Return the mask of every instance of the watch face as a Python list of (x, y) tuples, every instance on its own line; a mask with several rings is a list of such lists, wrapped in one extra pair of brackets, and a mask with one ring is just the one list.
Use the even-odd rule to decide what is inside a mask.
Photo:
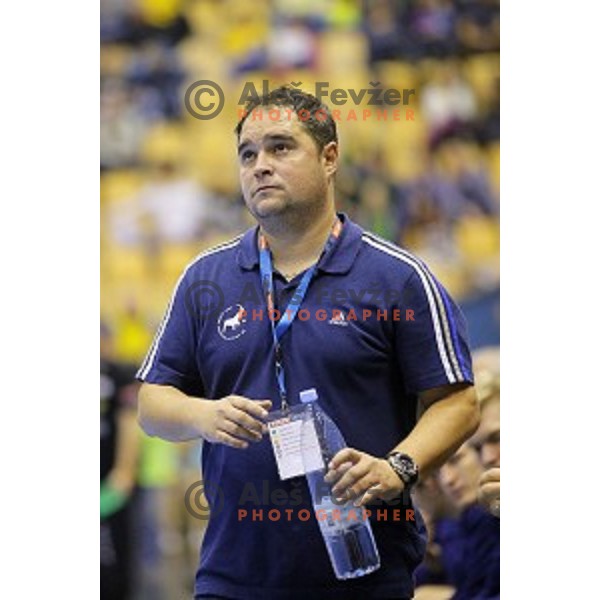
[(417, 480), (418, 474), (418, 469), (413, 460), (406, 455), (392, 455), (390, 458), (392, 465), (400, 478), (404, 481), (405, 484), (412, 484)]

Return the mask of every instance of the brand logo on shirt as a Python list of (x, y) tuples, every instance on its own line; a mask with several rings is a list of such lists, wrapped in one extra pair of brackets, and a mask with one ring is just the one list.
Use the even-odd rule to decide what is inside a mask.
[(327, 322), (331, 325), (342, 326), (348, 326), (348, 322), (343, 311), (339, 310), (338, 312), (334, 310), (332, 318)]
[(238, 338), (246, 332), (244, 325), (246, 322), (246, 312), (244, 308), (241, 304), (236, 304), (225, 309), (220, 315), (217, 322), (217, 327), (219, 335), (225, 340), (233, 340)]

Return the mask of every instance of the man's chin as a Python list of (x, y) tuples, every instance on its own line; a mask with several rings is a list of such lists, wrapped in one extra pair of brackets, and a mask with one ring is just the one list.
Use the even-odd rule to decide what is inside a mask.
[(256, 218), (265, 219), (281, 216), (285, 214), (289, 211), (290, 207), (288, 203), (284, 199), (268, 197), (260, 199), (255, 205), (253, 212)]

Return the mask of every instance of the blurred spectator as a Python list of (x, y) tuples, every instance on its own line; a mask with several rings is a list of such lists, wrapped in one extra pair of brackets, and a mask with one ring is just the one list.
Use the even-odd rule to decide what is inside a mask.
[(145, 130), (145, 122), (142, 116), (133, 103), (130, 89), (121, 82), (115, 79), (110, 79), (102, 82), (100, 110), (100, 154), (101, 168), (106, 169), (128, 167), (138, 164), (139, 149)]
[(182, 553), (182, 540), (178, 528), (179, 512), (183, 505), (183, 497), (180, 493), (178, 466), (178, 447), (144, 434), (142, 437), (139, 482), (139, 502), (137, 506), (136, 525), (136, 537), (140, 543), (140, 549), (136, 571), (140, 596), (144, 600), (167, 600), (172, 597), (169, 587), (172, 581), (165, 571), (166, 559)]
[(101, 0), (101, 42), (122, 43), (136, 45), (152, 39), (171, 45), (179, 42), (189, 34), (189, 26), (184, 16), (181, 12), (181, 0)]
[(486, 144), (492, 142), (499, 141), (500, 137), (500, 83), (499, 78), (495, 78), (490, 85), (490, 91), (489, 96), (486, 100), (486, 104), (476, 123), (477, 136), (480, 143)]
[(407, 20), (408, 16), (409, 2), (401, 0), (397, 2), (389, 0), (365, 0), (365, 19), (364, 28), (369, 44), (370, 64), (380, 61), (387, 61), (396, 59), (400, 57), (414, 58), (418, 55), (418, 50), (413, 40)]
[(454, 30), (456, 16), (455, 8), (450, 0), (417, 0), (411, 16), (411, 29), (414, 33), (417, 42), (425, 56), (442, 58), (452, 54), (455, 50), (456, 44)]
[(161, 44), (153, 42), (146, 42), (142, 46), (129, 67), (125, 77), (133, 89), (133, 100), (138, 111), (148, 122), (175, 118), (181, 115), (182, 105), (180, 87), (185, 78), (185, 74), (180, 67), (177, 54)]
[(150, 330), (141, 313), (136, 300), (132, 297), (126, 303), (123, 311), (115, 321), (116, 325), (114, 345), (115, 349), (115, 354), (122, 360), (126, 361), (131, 364), (136, 364), (148, 346), (152, 339)]
[(459, 8), (459, 16), (457, 21), (456, 32), (460, 48), (463, 53), (498, 51), (500, 46), (500, 27), (499, 0), (460, 0), (457, 4)]
[(466, 442), (441, 468), (439, 476), (442, 488), (459, 513), (455, 528), (450, 533), (450, 538), (438, 533), (438, 538), (442, 550), (449, 580), (456, 590), (453, 600), (488, 600), (499, 598), (500, 586), (500, 537), (499, 520), (488, 513), (477, 503), (479, 480), (482, 473), (482, 467), (476, 450)]
[(151, 167), (151, 177), (141, 190), (137, 200), (140, 218), (145, 229), (146, 239), (151, 247), (156, 246), (160, 247), (165, 244), (180, 244), (202, 240), (207, 236), (219, 233), (230, 234), (237, 234), (243, 227), (241, 216), (242, 206), (226, 195), (222, 195), (218, 190), (210, 191), (202, 187), (192, 179), (185, 176), (174, 162), (165, 160)]
[(474, 92), (462, 75), (459, 64), (455, 59), (438, 63), (434, 69), (432, 79), (423, 86), (420, 96), (422, 110), (430, 131), (435, 132), (454, 122), (463, 122), (475, 120), (477, 109)]
[(500, 397), (499, 392), (490, 395), (481, 402), (481, 425), (470, 443), (479, 451), (482, 464), (487, 469), (500, 466)]
[(497, 214), (497, 202), (494, 196), (488, 174), (477, 160), (473, 160), (474, 149), (471, 143), (458, 137), (449, 136), (437, 143), (432, 155), (432, 168), (417, 182), (412, 207), (417, 213), (423, 208), (419, 205), (424, 201), (431, 204), (431, 208), (445, 223), (452, 223), (469, 214), (486, 215), (490, 216)]
[(385, 169), (382, 152), (375, 151), (362, 162), (351, 167), (355, 173), (356, 196), (355, 200), (356, 205), (351, 212), (351, 216), (359, 222), (367, 229), (380, 236), (393, 242), (397, 242), (401, 235), (401, 228), (403, 224), (405, 204), (402, 189), (390, 179)]
[[(440, 469), (439, 477), (430, 477), (420, 482), (415, 488), (415, 499), (426, 521), (429, 537), (429, 542), (425, 561), (416, 572), (417, 585), (420, 589), (416, 596), (419, 600), (429, 600), (435, 598), (451, 598), (446, 585), (451, 584), (456, 590), (455, 598), (497, 598), (493, 582), (495, 575), (485, 564), (494, 565), (498, 548), (494, 545), (498, 540), (498, 534), (492, 521), (485, 517), (477, 505), (480, 478), (484, 467), (499, 466), (499, 347), (484, 347), (473, 352), (473, 366), (477, 391), (481, 404), (481, 424), (474, 436)], [(480, 569), (483, 563), (486, 575), (479, 583), (472, 578), (476, 569)], [(483, 546), (479, 547), (478, 535), (491, 534)], [(480, 451), (480, 461), (476, 453)]]
[(197, 184), (191, 179), (183, 175), (175, 163), (166, 160), (151, 168), (151, 177), (141, 191), (138, 198), (139, 208), (142, 217), (151, 237), (155, 237), (159, 244), (165, 243), (184, 243), (197, 240), (201, 233), (213, 207), (210, 196)]
[(314, 35), (301, 19), (284, 19), (281, 24), (274, 28), (270, 37), (268, 49), (269, 64), (275, 73), (284, 70), (310, 68), (314, 63), (316, 52)]
[(479, 452), (481, 462), (486, 471), (482, 474), (479, 484), (479, 501), (494, 515), (499, 517), (500, 513), (500, 391), (499, 368), (499, 348), (484, 348), (474, 354), (474, 366), (476, 382), (481, 409), (481, 420), (479, 428), (470, 441), (471, 445)]
[(137, 475), (140, 431), (137, 426), (136, 407), (138, 385), (134, 380), (135, 368), (118, 362), (114, 358), (111, 332), (105, 324), (101, 324), (100, 367), (100, 467), (101, 501), (100, 535), (101, 543), (100, 558), (101, 600), (126, 600), (131, 590), (132, 558), (131, 511), (132, 497)]

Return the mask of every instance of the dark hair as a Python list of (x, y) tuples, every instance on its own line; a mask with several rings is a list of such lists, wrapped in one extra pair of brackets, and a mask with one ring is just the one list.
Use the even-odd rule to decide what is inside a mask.
[(272, 106), (289, 107), (293, 109), (302, 124), (314, 140), (321, 151), (327, 143), (338, 141), (336, 124), (331, 115), (329, 108), (314, 96), (304, 91), (283, 85), (261, 96), (254, 96), (246, 103), (244, 114), (236, 126), (235, 130), (238, 140), (244, 123), (252, 111), (259, 106)]

